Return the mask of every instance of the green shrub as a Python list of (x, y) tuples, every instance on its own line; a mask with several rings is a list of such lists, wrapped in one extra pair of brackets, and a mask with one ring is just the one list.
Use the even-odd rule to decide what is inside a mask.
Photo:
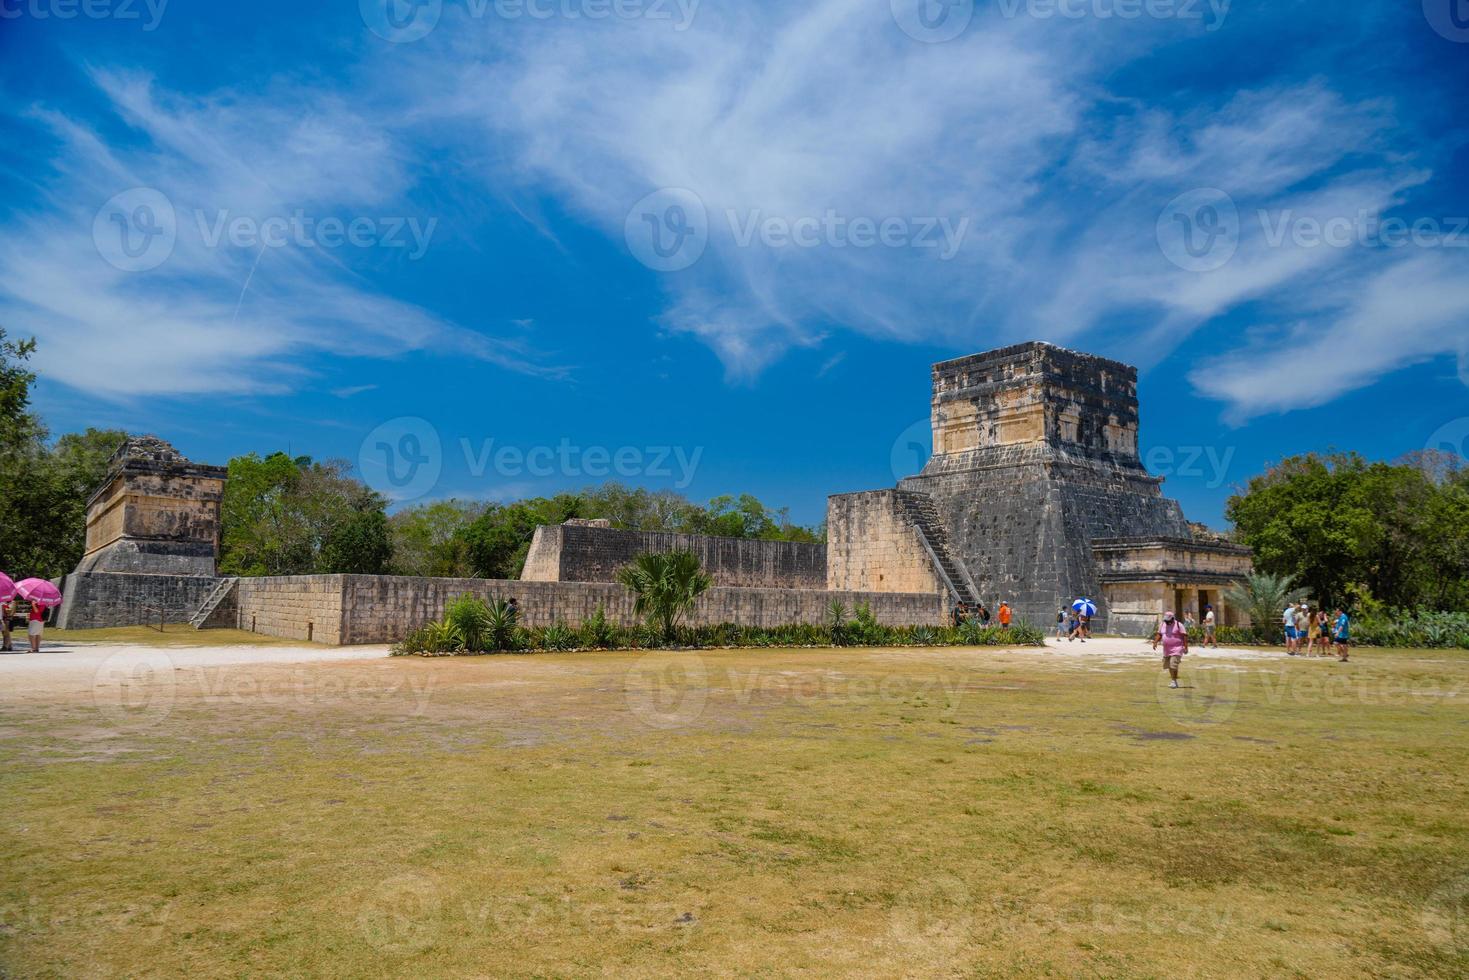
[(488, 627), (490, 619), (490, 607), (485, 601), (469, 593), (465, 593), (447, 603), (444, 613), (444, 621), (454, 627), (462, 638), (464, 649), (474, 652), (479, 652), (492, 648), (488, 643)]
[(578, 643), (578, 633), (559, 620), (552, 624), (542, 629), (538, 638), (538, 645), (540, 649), (559, 652), (569, 651), (575, 649)]
[(605, 649), (613, 646), (617, 638), (618, 628), (607, 619), (603, 605), (599, 603), (592, 616), (581, 625), (581, 641), (585, 647), (595, 649)]

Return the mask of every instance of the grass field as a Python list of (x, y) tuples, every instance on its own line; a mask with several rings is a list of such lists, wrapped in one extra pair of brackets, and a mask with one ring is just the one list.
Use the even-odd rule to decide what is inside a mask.
[(1469, 656), (1456, 652), (1362, 651), (1351, 664), (1243, 652), (1187, 659), (1183, 691), (1170, 691), (1146, 648), (1118, 641), (1081, 650), (843, 650), (581, 655), (204, 666), (164, 647), (81, 678), (60, 670), (19, 681), (0, 676), (0, 976), (263, 975), (567, 976), (592, 975), (1465, 976), (1469, 965)]

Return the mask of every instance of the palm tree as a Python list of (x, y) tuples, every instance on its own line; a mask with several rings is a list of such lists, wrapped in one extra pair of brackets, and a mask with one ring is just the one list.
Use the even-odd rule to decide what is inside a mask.
[(1250, 574), (1245, 580), (1228, 588), (1225, 593), (1225, 600), (1237, 609), (1241, 609), (1249, 616), (1254, 629), (1269, 633), (1287, 606), (1306, 597), (1307, 589), (1295, 587), (1293, 577), (1257, 572)]
[(618, 581), (635, 594), (634, 612), (655, 627), (667, 643), (674, 640), (679, 619), (693, 608), (698, 597), (712, 585), (712, 578), (702, 570), (698, 556), (690, 551), (674, 551), (665, 553), (645, 553), (637, 556), (632, 563), (620, 569), (617, 574)]

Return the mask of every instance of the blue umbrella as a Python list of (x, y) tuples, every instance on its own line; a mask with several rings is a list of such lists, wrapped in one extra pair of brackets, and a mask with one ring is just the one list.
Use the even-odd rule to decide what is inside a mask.
[(1090, 617), (1095, 617), (1097, 610), (1097, 606), (1090, 600), (1085, 598), (1081, 598), (1072, 603), (1072, 609), (1083, 615)]

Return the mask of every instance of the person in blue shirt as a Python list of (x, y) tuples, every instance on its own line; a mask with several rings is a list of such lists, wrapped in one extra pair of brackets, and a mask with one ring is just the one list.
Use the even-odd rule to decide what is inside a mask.
[(1333, 633), (1333, 638), (1336, 644), (1340, 662), (1348, 662), (1349, 657), (1350, 629), (1350, 618), (1342, 608), (1338, 607), (1335, 611), (1336, 617)]

